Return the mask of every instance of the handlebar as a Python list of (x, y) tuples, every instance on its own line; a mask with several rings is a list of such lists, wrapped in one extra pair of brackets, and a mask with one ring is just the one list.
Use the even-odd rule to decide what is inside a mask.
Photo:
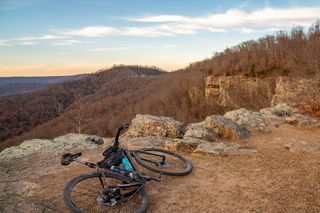
[(121, 131), (129, 128), (129, 124), (125, 124), (121, 126), (117, 129), (117, 132), (115, 137), (114, 148), (117, 148), (119, 145), (119, 139)]

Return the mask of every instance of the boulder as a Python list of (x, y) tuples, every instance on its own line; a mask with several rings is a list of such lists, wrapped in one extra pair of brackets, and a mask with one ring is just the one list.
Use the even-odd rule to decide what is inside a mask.
[(285, 123), (292, 125), (295, 125), (301, 127), (301, 126), (315, 128), (317, 129), (320, 128), (320, 120), (316, 118), (313, 118), (309, 116), (302, 115), (298, 113), (296, 114), (291, 115), (293, 116), (289, 116), (285, 118)]
[(203, 140), (196, 138), (185, 138), (183, 139), (175, 139), (172, 141), (168, 141), (166, 144), (166, 148), (170, 150), (179, 151), (191, 152), (195, 150), (198, 146), (198, 145), (203, 143), (207, 143), (208, 141)]
[(155, 147), (165, 147), (167, 143), (168, 144), (170, 143), (174, 140), (172, 138), (157, 136), (148, 136), (144, 137), (122, 137), (120, 140), (120, 144), (127, 146), (132, 146)]
[(226, 113), (225, 113), (224, 117), (232, 120), (238, 124), (247, 128), (251, 130), (253, 130), (265, 132), (269, 132), (271, 130), (266, 126), (269, 126), (271, 123), (264, 117), (258, 112), (251, 111), (244, 108), (239, 108), (241, 109), (230, 111)]
[(158, 116), (147, 115), (137, 114), (135, 118), (133, 119), (131, 124), (127, 133), (127, 135), (135, 137), (156, 136), (168, 137), (175, 138), (180, 138), (182, 137), (184, 124), (178, 121), (177, 121), (170, 117)]
[(219, 140), (219, 136), (214, 132), (204, 127), (203, 122), (199, 123), (197, 123), (189, 124), (186, 128), (186, 130), (183, 138), (185, 139), (192, 138), (196, 138), (208, 141), (217, 141)]
[(33, 139), (31, 140), (27, 140), (17, 146), (14, 146), (7, 148), (0, 152), (0, 159), (9, 159), (19, 157), (24, 157), (34, 153), (39, 152), (40, 152), (42, 149), (43, 151), (48, 144), (52, 142), (50, 140), (42, 139)]
[(227, 156), (232, 155), (251, 155), (257, 152), (257, 150), (253, 149), (246, 145), (242, 145), (234, 143), (229, 142), (211, 143), (205, 142), (207, 143), (203, 143), (199, 144), (197, 148), (194, 152), (195, 153), (199, 153), (210, 154)]
[(295, 108), (288, 106), (288, 104), (284, 103), (280, 103), (273, 107), (265, 108), (264, 108), (259, 111), (262, 115), (274, 115), (282, 117), (286, 116), (290, 116), (294, 114), (299, 113), (299, 110)]
[(212, 115), (205, 118), (204, 125), (207, 129), (211, 130), (216, 133), (221, 137), (231, 139), (242, 139), (246, 138), (250, 136), (250, 131), (246, 128), (242, 126), (241, 126), (232, 120), (219, 115)]
[(320, 120), (316, 118), (312, 118), (312, 117), (299, 114), (299, 110), (295, 108), (293, 108), (284, 103), (282, 103), (273, 107), (265, 108), (260, 110), (261, 115), (265, 118), (267, 119), (271, 119), (274, 124), (276, 120), (281, 121), (277, 123), (286, 123), (292, 125), (308, 127), (315, 128), (317, 129), (320, 128)]

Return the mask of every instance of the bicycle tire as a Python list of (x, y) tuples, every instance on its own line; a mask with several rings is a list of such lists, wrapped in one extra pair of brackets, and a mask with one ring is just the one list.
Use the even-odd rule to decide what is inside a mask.
[[(154, 172), (155, 172), (166, 175), (179, 176), (183, 176), (188, 174), (191, 173), (192, 169), (192, 164), (189, 160), (182, 156), (174, 152), (167, 150), (159, 148), (143, 148), (135, 151), (133, 155), (137, 163), (138, 163), (142, 166)], [(154, 165), (149, 163), (140, 156), (145, 153), (153, 153), (166, 154), (167, 156), (176, 158), (183, 166), (184, 168), (179, 170), (169, 171), (171, 170), (166, 170), (160, 167), (161, 166)]]
[[(76, 213), (82, 213), (87, 212), (76, 205), (72, 196), (72, 192), (75, 187), (78, 184), (85, 180), (95, 178), (99, 179), (99, 177), (103, 177), (101, 173), (94, 172), (96, 173), (91, 173), (83, 174), (79, 176), (76, 177), (70, 181), (68, 183), (64, 189), (64, 200), (69, 209)], [(149, 199), (148, 194), (145, 192), (143, 184), (137, 193), (142, 197), (141, 200), (141, 205), (133, 212), (138, 213), (144, 213), (146, 212), (149, 205)], [(115, 179), (123, 183), (124, 182), (131, 183), (130, 178), (118, 174), (110, 173), (105, 173), (105, 177)], [(95, 206), (90, 207), (90, 212), (93, 211), (94, 213), (94, 208), (108, 208), (98, 203), (97, 202)], [(127, 212), (126, 209), (125, 212)]]

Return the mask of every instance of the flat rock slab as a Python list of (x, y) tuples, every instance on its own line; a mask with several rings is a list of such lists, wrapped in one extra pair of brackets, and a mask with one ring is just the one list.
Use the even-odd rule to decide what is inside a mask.
[(209, 129), (218, 134), (220, 137), (230, 139), (242, 139), (246, 138), (250, 136), (250, 131), (246, 128), (242, 126), (241, 126), (232, 120), (219, 115), (217, 115), (207, 116), (204, 122), (204, 126)]
[(14, 158), (24, 157), (36, 153), (41, 152), (54, 155), (60, 154), (60, 153), (72, 148), (79, 151), (82, 150), (97, 148), (97, 146), (103, 144), (104, 142), (102, 138), (97, 136), (92, 135), (82, 134), (69, 133), (69, 134), (63, 136), (57, 137), (52, 140), (42, 139), (34, 139), (25, 141), (19, 145), (10, 147), (0, 152), (0, 159), (7, 160)]
[(234, 143), (229, 142), (211, 143), (205, 142), (207, 143), (202, 143), (198, 145), (197, 149), (192, 153), (195, 153), (210, 154), (227, 156), (234, 155), (251, 155), (257, 152), (257, 150), (255, 149), (253, 149), (246, 145), (242, 145)]

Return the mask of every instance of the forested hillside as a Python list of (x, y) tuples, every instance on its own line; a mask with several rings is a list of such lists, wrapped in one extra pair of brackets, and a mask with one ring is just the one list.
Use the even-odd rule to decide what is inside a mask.
[[(185, 122), (193, 122), (201, 120), (207, 115), (226, 111), (227, 109), (206, 104), (204, 92), (205, 85), (204, 78), (209, 75), (241, 75), (261, 78), (284, 75), (295, 77), (316, 78), (320, 79), (320, 29), (318, 21), (309, 30), (305, 31), (299, 27), (294, 28), (290, 33), (281, 32), (253, 41), (247, 41), (216, 54), (212, 58), (191, 64), (184, 69), (169, 73), (163, 72), (153, 67), (127, 66), (114, 67), (108, 70), (103, 70), (78, 80), (53, 85), (44, 90), (21, 95), (13, 95), (0, 98), (0, 149), (9, 146), (30, 138), (48, 138), (71, 132), (89, 133), (104, 136), (110, 136), (114, 134), (115, 128), (121, 124), (129, 121), (138, 113), (144, 113), (171, 116), (178, 120)], [(257, 104), (257, 108), (267, 107)]]
[(298, 27), (293, 28), (290, 33), (280, 31), (272, 35), (266, 36), (257, 40), (246, 41), (234, 47), (227, 48), (222, 52), (216, 53), (212, 58), (191, 64), (190, 69), (197, 69), (205, 71), (209, 74), (226, 75), (235, 75), (242, 74), (247, 76), (262, 77), (278, 75), (297, 76), (312, 76), (320, 73), (320, 22), (318, 21), (311, 26), (308, 30)]

